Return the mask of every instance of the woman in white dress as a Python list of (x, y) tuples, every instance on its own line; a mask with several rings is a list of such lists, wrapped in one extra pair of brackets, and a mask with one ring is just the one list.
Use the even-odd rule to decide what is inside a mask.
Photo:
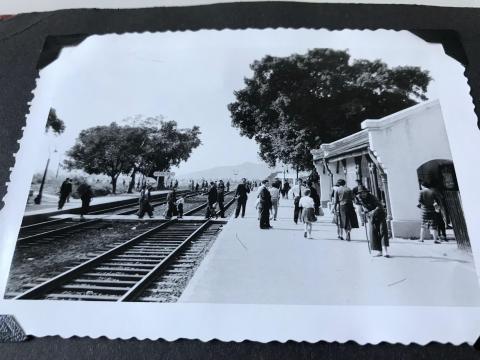
[(302, 209), (302, 219), (304, 223), (305, 229), (304, 233), (304, 237), (310, 239), (312, 238), (311, 234), (312, 230), (312, 222), (318, 221), (315, 215), (314, 205), (315, 207), (314, 200), (310, 196), (310, 190), (308, 189), (304, 191), (304, 195), (300, 198), (299, 205)]

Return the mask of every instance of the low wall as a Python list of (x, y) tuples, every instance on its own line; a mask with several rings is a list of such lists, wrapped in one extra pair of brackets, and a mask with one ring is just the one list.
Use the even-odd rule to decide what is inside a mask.
[(420, 230), (422, 222), (419, 219), (418, 221), (414, 220), (400, 221), (402, 220), (392, 220), (391, 224), (392, 228), (393, 237), (397, 238), (414, 239), (418, 239), (420, 236)]

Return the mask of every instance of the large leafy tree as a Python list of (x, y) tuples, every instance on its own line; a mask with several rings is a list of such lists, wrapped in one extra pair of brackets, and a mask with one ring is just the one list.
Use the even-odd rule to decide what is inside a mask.
[(425, 94), (431, 79), (428, 72), (417, 67), (407, 66), (390, 68), (379, 60), (351, 60), (348, 52), (329, 49), (313, 49), (302, 55), (296, 54), (286, 57), (266, 56), (250, 65), (254, 76), (244, 79), (246, 87), (234, 92), (236, 101), (228, 105), (232, 120), (232, 125), (240, 129), (240, 134), (255, 140), (259, 145), (259, 155), (267, 164), (274, 166), (278, 161), (295, 166), (300, 170), (311, 169), (313, 165), (310, 150), (325, 142), (331, 142), (360, 130), (360, 123), (367, 118), (379, 118), (413, 105), (428, 98)]
[(171, 167), (187, 160), (194, 148), (198, 147), (201, 143), (199, 138), (200, 130), (196, 125), (190, 129), (178, 129), (176, 121), (164, 121), (160, 118), (152, 118), (140, 119), (136, 118), (136, 122), (127, 125), (121, 126), (114, 122), (107, 126), (96, 126), (82, 131), (77, 139), (75, 144), (67, 153), (68, 158), (65, 162), (66, 167), (70, 169), (81, 169), (90, 174), (106, 174), (111, 178), (112, 192), (116, 192), (117, 180), (120, 174), (131, 174), (133, 184), (136, 172), (140, 172), (148, 176), (152, 175), (155, 170), (166, 171)]
[(118, 176), (128, 170), (132, 160), (132, 155), (130, 151), (129, 133), (122, 127), (115, 123), (105, 126), (98, 126), (89, 128), (80, 132), (75, 144), (66, 154), (69, 157), (64, 162), (67, 168), (72, 169), (81, 169), (90, 174), (106, 174), (111, 178), (112, 192), (115, 193)]
[(64, 121), (60, 119), (57, 115), (56, 111), (54, 108), (50, 108), (45, 128), (45, 132), (48, 132), (50, 129), (56, 135), (58, 135), (64, 132), (65, 128), (65, 126)]
[(132, 137), (137, 137), (131, 143), (136, 145), (130, 150), (134, 156), (134, 160), (131, 165), (131, 179), (129, 191), (131, 191), (135, 182), (135, 174), (139, 172), (148, 176), (153, 176), (153, 171), (168, 171), (173, 166), (177, 166), (183, 161), (187, 161), (193, 150), (201, 144), (200, 136), (201, 132), (198, 126), (180, 129), (175, 121), (166, 121), (161, 116), (145, 118), (141, 116), (136, 117), (125, 120), (132, 125), (126, 126)]

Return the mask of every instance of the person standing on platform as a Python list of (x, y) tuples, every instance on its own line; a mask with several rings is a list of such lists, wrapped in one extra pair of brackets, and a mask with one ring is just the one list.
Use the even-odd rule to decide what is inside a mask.
[(197, 191), (199, 191), (199, 186), (198, 181), (195, 186), (195, 191), (199, 192)]
[[(362, 181), (359, 179), (356, 180), (357, 185), (351, 189), (355, 200), (354, 202), (354, 206), (356, 210), (358, 216), (361, 216), (362, 212), (362, 208), (360, 204), (356, 201), (358, 193), (358, 189), (360, 186), (364, 186), (362, 185)], [(363, 223), (363, 218), (360, 218), (361, 222)]]
[(283, 185), (283, 197), (287, 199), (288, 199), (288, 197), (290, 189), (290, 185), (288, 181), (289, 180), (285, 180), (284, 184)]
[(60, 190), (60, 195), (58, 205), (58, 210), (61, 210), (69, 197), (72, 191), (72, 184), (69, 178), (66, 178), (61, 185)]
[(177, 218), (179, 219), (183, 218), (184, 203), (185, 203), (184, 197), (180, 196), (180, 198), (176, 201), (177, 213), (178, 213)]
[[(448, 242), (447, 238), (446, 237), (446, 224), (444, 218), (444, 211), (441, 203), (436, 201), (434, 202), (435, 216), (435, 222), (437, 226), (438, 235), (440, 240), (440, 241), (444, 241)], [(439, 199), (440, 201), (440, 196)]]
[(73, 191), (73, 188), (72, 179), (68, 178), (68, 188), (69, 192), (66, 198), (66, 203), (69, 203), (70, 201), (71, 195)]
[(225, 218), (224, 199), (225, 190), (225, 186), (223, 180), (219, 180), (219, 182), (217, 188), (217, 201), (219, 209), (219, 214), (221, 218)]
[(208, 219), (212, 217), (217, 217), (215, 210), (215, 204), (217, 203), (218, 199), (218, 193), (217, 188), (214, 182), (212, 180), (210, 183), (210, 187), (208, 191), (207, 207), (206, 211), (205, 218)]
[(167, 203), (167, 206), (165, 214), (165, 219), (170, 219), (174, 216), (177, 215), (176, 202), (176, 193), (175, 189), (172, 189), (168, 194), (166, 199)]
[(333, 214), (332, 223), (336, 224), (337, 230), (337, 235), (339, 239), (343, 235), (340, 233), (342, 233), (338, 220), (338, 214), (336, 210), (335, 205), (336, 193), (339, 188), (339, 185), (338, 180), (335, 185), (332, 188), (330, 195), (330, 201), (328, 202), (328, 206), (332, 214)]
[(230, 183), (231, 182), (227, 181), (226, 186), (226, 191), (229, 192), (230, 190)]
[(81, 204), (80, 216), (81, 220), (84, 220), (84, 216), (89, 212), (89, 208), (91, 200), (92, 196), (93, 198), (93, 193), (91, 188), (89, 184), (85, 181), (84, 181), (77, 187), (77, 192), (81, 200), (82, 206)]
[(309, 189), (306, 189), (304, 195), (300, 199), (299, 204), (302, 209), (302, 219), (305, 225), (304, 237), (307, 238), (312, 239), (312, 222), (318, 221), (315, 215), (315, 204), (314, 200), (311, 196), (311, 193)]
[(271, 207), (273, 215), (273, 220), (276, 221), (277, 219), (278, 209), (280, 194), (280, 186), (282, 185), (277, 182), (274, 182), (270, 188), (269, 189), (271, 195), (271, 199), (272, 207)]
[(314, 184), (310, 181), (307, 184), (309, 192), (310, 190), (310, 194), (309, 196), (313, 199), (314, 203), (314, 207), (315, 215), (319, 216), (324, 214), (320, 214), (320, 196), (319, 196), (317, 191), (313, 185)]
[(151, 200), (151, 189), (152, 189), (151, 185), (146, 186), (145, 184), (144, 184), (140, 193), (139, 202), (139, 210), (137, 214), (140, 220), (144, 217), (145, 213), (148, 213), (149, 218), (153, 218), (153, 207), (150, 202)]
[(259, 201), (258, 205), (259, 209), (259, 221), (260, 229), (269, 229), (273, 227), (270, 224), (270, 211), (272, 204), (271, 195), (267, 187), (268, 187), (269, 180), (263, 180), (259, 189), (258, 196)]
[(247, 184), (246, 178), (242, 178), (242, 182), (237, 186), (235, 194), (235, 198), (237, 199), (237, 204), (235, 212), (235, 218), (238, 218), (241, 210), (241, 217), (243, 218), (245, 214), (245, 210), (246, 204), (248, 197), (248, 193), (250, 193), (250, 189), (248, 185)]
[(292, 195), (292, 197), (294, 201), (294, 221), (297, 225), (299, 218), (302, 222), (301, 213), (302, 210), (299, 203), (302, 196), (305, 192), (305, 188), (301, 179), (297, 179), (297, 185), (293, 186), (290, 191)]
[(422, 210), (422, 222), (420, 234), (420, 241), (424, 243), (425, 232), (431, 229), (433, 234), (434, 243), (438, 244), (441, 243), (438, 238), (438, 225), (436, 220), (434, 203), (440, 204), (441, 202), (437, 192), (432, 188), (426, 182), (422, 182), (421, 186), (422, 188), (419, 195), (419, 202), (417, 206)]
[(375, 256), (382, 256), (382, 244), (385, 252), (385, 257), (389, 257), (388, 252), (389, 243), (388, 230), (386, 219), (386, 212), (381, 202), (363, 186), (359, 185), (357, 189), (357, 195), (356, 199), (362, 208), (363, 214), (363, 218), (366, 220), (364, 225), (367, 226), (367, 232), (368, 236), (367, 241), (369, 241), (371, 249), (378, 252)]
[(349, 241), (352, 239), (350, 233), (352, 228), (358, 228), (358, 220), (353, 203), (354, 198), (352, 190), (346, 186), (345, 180), (339, 179), (337, 183), (339, 186), (335, 194), (335, 208), (337, 215), (337, 225), (339, 229), (339, 234), (338, 238), (343, 240), (343, 230), (345, 230), (346, 236), (346, 240)]

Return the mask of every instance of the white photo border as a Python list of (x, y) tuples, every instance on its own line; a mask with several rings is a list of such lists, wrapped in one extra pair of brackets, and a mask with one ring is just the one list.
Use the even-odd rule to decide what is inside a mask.
[[(64, 338), (79, 336), (118, 338), (157, 339), (174, 340), (182, 338), (206, 341), (214, 339), (239, 342), (245, 340), (262, 342), (277, 341), (284, 342), (289, 340), (315, 342), (322, 340), (339, 342), (354, 341), (360, 344), (375, 344), (382, 342), (424, 345), (432, 341), (456, 344), (466, 343), (473, 344), (480, 334), (480, 307), (424, 306), (356, 306), (205, 304), (180, 303), (168, 304), (144, 303), (79, 302), (28, 300), (0, 300), (0, 314), (13, 315), (27, 335), (39, 337), (59, 335)], [(464, 67), (444, 53), (442, 45), (425, 44), (436, 46), (440, 61), (447, 63), (453, 70), (448, 73), (432, 73), (439, 85), (439, 97), (461, 194), (469, 194), (462, 197), (463, 206), (474, 258), (480, 260), (480, 228), (477, 223), (480, 198), (477, 180), (480, 176), (480, 171), (473, 156), (480, 153), (480, 134)], [(23, 135), (4, 201), (5, 205), (0, 214), (0, 297), (3, 298), (11, 262), (33, 172), (28, 164), (35, 155), (35, 146), (39, 140), (37, 135), (43, 131), (49, 108), (49, 91), (42, 87), (42, 81), (38, 79)], [(394, 31), (390, 30), (357, 30), (362, 31)]]

